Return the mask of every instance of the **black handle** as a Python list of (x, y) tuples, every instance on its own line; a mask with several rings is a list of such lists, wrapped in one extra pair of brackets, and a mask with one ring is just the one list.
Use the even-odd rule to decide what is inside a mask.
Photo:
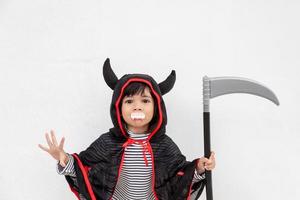
[[(209, 112), (205, 112), (203, 113), (204, 131), (204, 153), (206, 158), (209, 158), (211, 153), (210, 136), (210, 114)], [(213, 200), (212, 182), (212, 175), (211, 171), (207, 171), (206, 169), (205, 173), (206, 185), (206, 192), (207, 200)]]

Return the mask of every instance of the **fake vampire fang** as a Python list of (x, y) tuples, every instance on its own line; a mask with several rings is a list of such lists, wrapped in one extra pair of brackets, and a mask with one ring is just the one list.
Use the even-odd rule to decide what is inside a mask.
[(145, 114), (141, 112), (133, 112), (135, 113), (131, 113), (131, 119), (133, 120), (144, 119), (145, 118)]

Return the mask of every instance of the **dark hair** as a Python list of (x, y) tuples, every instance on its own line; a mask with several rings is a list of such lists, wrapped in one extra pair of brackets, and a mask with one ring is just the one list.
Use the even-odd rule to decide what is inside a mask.
[[(151, 95), (154, 101), (154, 112), (153, 117), (149, 124), (149, 130), (151, 126), (157, 122), (158, 116), (157, 117), (158, 111), (157, 104), (157, 100), (154, 95), (152, 91), (146, 83), (140, 82), (132, 82), (127, 85), (128, 86), (124, 89), (123, 94), (121, 99), (121, 103), (123, 99), (123, 98), (127, 96), (132, 96), (138, 94), (143, 94), (145, 90), (146, 87), (148, 87)], [(122, 103), (119, 104), (119, 110), (121, 110)], [(124, 123), (123, 117), (122, 120)]]
[[(123, 93), (122, 99), (126, 96), (131, 96), (137, 94), (143, 94), (146, 87), (147, 87), (149, 86), (145, 83), (141, 82), (131, 82), (125, 89)], [(150, 89), (150, 93), (153, 98), (153, 96), (152, 91)]]

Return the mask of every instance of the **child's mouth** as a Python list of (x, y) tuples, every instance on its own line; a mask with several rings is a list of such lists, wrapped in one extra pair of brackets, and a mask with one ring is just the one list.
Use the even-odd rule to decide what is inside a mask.
[(145, 118), (145, 114), (141, 112), (133, 112), (135, 113), (131, 113), (131, 119), (134, 120), (143, 120)]

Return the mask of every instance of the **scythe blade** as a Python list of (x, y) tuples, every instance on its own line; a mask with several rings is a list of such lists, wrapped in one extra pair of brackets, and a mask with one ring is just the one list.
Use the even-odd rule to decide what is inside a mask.
[(238, 77), (216, 77), (212, 78), (209, 78), (210, 84), (210, 98), (213, 98), (221, 95), (235, 93), (246, 93), (262, 97), (268, 99), (277, 105), (279, 105), (279, 101), (274, 92), (264, 85), (256, 81), (249, 79)]

